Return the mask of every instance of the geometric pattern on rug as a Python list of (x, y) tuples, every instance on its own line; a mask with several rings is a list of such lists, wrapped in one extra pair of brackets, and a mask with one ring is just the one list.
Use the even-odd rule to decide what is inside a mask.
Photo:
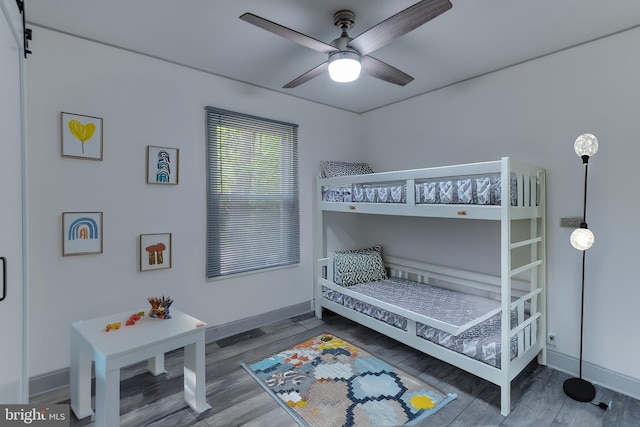
[(262, 360), (243, 366), (300, 425), (314, 427), (355, 426), (389, 426), (412, 425), (431, 415), (455, 398), (456, 394), (447, 394), (330, 333), (324, 333)]

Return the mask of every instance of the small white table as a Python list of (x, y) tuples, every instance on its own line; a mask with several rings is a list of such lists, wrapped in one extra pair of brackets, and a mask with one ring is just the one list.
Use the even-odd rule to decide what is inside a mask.
[[(112, 315), (90, 320), (74, 322), (71, 328), (71, 355), (70, 378), (71, 408), (78, 419), (95, 415), (95, 426), (100, 427), (119, 426), (120, 414), (120, 368), (148, 359), (148, 370), (155, 376), (164, 373), (164, 353), (173, 350), (184, 347), (184, 398), (187, 404), (197, 412), (201, 413), (211, 408), (206, 402), (205, 351), (205, 330), (206, 324), (171, 307), (171, 319), (162, 319), (150, 318), (145, 314), (135, 325), (125, 326), (125, 322), (134, 311)], [(95, 414), (91, 406), (91, 372), (92, 360), (95, 364), (96, 387), (95, 406)], [(122, 322), (120, 329), (105, 332), (105, 325), (116, 322)]]

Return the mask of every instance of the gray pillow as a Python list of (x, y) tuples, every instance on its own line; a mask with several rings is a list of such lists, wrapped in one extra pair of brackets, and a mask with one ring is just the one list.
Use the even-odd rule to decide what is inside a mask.
[(353, 250), (340, 251), (333, 253), (334, 279), (335, 283), (343, 286), (347, 286), (387, 279), (387, 274), (381, 254), (381, 247), (378, 245), (373, 247)]
[(373, 171), (369, 164), (365, 163), (358, 163), (335, 161), (320, 161), (320, 176), (324, 178), (351, 175), (359, 175), (373, 173)]

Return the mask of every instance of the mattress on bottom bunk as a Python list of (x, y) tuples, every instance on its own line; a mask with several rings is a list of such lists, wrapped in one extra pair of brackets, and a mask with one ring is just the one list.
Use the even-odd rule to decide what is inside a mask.
[[(415, 204), (463, 204), (486, 205), (501, 205), (501, 178), (500, 174), (485, 175), (454, 177), (439, 179), (422, 180), (415, 183)], [(402, 182), (392, 183), (340, 185), (323, 186), (322, 191), (322, 200), (332, 202), (390, 203), (406, 203), (406, 185)], [(517, 203), (517, 178), (512, 174), (510, 185), (510, 204), (514, 207)]]
[[(482, 323), (456, 336), (429, 326), (418, 322), (416, 328), (416, 334), (420, 337), (435, 343), (458, 353), (464, 354), (474, 359), (481, 361), (497, 368), (501, 368), (501, 319), (500, 312)], [(518, 347), (517, 340), (514, 336), (510, 343), (511, 351), (510, 358), (513, 359), (518, 356)], [(515, 311), (511, 312), (511, 328), (517, 326), (517, 317)]]
[[(351, 290), (414, 312), (456, 325), (462, 325), (484, 314), (500, 304), (495, 301), (435, 286), (428, 285), (398, 278), (390, 278), (385, 280), (349, 286)], [(456, 336), (418, 322), (416, 335), (447, 348), (500, 369), (501, 363), (501, 331), (500, 312), (498, 314)], [(323, 286), (323, 297), (331, 301), (408, 332), (407, 319), (408, 318)], [(511, 359), (517, 357), (517, 342), (515, 338), (511, 340)], [(516, 327), (517, 321), (516, 311), (511, 312), (512, 327)]]

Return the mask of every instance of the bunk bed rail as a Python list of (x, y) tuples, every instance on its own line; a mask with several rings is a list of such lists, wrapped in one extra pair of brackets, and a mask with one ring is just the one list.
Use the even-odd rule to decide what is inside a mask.
[[(320, 196), (320, 209), (330, 211), (392, 215), (502, 220), (501, 208), (508, 208), (512, 219), (542, 217), (540, 185), (542, 184), (540, 167), (504, 157), (500, 160), (467, 164), (355, 175), (349, 175), (317, 179), (317, 191)], [(444, 199), (440, 195), (436, 196), (432, 187), (433, 200), (423, 197), (423, 190), (428, 183), (442, 185), (447, 183), (451, 198)], [(486, 191), (478, 192), (477, 183), (490, 177), (492, 185), (498, 185), (496, 194), (478, 199), (478, 194), (486, 194)], [(322, 197), (327, 189), (340, 189), (344, 194), (327, 198)], [(462, 182), (466, 186), (464, 192), (458, 184)], [(472, 194), (476, 196), (476, 201), (471, 201)]]

